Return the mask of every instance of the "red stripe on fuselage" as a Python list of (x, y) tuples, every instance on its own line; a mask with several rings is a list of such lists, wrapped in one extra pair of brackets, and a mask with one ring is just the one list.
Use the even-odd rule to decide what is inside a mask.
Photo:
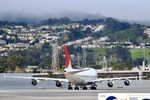
[(68, 48), (67, 45), (64, 45), (64, 52), (65, 64), (66, 69), (69, 65), (70, 61), (70, 60), (68, 52)]

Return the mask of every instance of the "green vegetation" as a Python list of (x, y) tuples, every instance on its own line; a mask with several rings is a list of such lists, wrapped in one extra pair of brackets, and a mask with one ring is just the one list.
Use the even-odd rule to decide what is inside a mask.
[[(119, 46), (115, 48), (98, 48), (86, 49), (86, 65), (87, 67), (102, 68), (104, 59), (104, 55), (106, 57), (108, 66), (110, 66), (115, 70), (125, 70), (130, 69), (134, 66), (138, 66), (143, 64), (142, 63), (144, 59), (144, 55), (143, 50), (145, 49), (139, 48), (131, 49), (123, 48)], [(9, 71), (15, 71), (17, 67), (18, 68), (25, 68), (29, 65), (36, 66), (38, 66), (42, 68), (47, 68), (47, 69), (51, 68), (51, 61), (52, 49), (49, 43), (45, 43), (39, 48), (30, 48), (29, 50), (17, 51), (10, 52), (9, 56), (7, 57), (0, 58), (0, 64), (1, 64), (0, 68), (0, 72)], [(74, 48), (73, 46), (69, 46), (69, 54), (73, 54), (75, 56), (72, 58), (72, 62), (73, 66), (77, 66), (77, 54), (79, 53), (81, 54), (80, 63), (82, 66), (83, 56), (83, 49), (80, 47), (78, 47)], [(149, 65), (150, 61), (150, 48), (145, 48), (146, 65), (148, 63)], [(60, 69), (61, 69), (64, 64), (63, 53), (63, 49), (61, 49), (59, 53)]]
[[(103, 61), (103, 57), (106, 56), (107, 61), (108, 65), (109, 66), (113, 67), (114, 70), (121, 70), (130, 69), (134, 66), (141, 66), (144, 59), (144, 49), (142, 48), (126, 49), (127, 48), (118, 47), (114, 48), (111, 49), (109, 47), (108, 49), (100, 48), (94, 48), (87, 51), (91, 51), (93, 58), (95, 63), (93, 63), (97, 66), (99, 66), (99, 68), (103, 66), (102, 61)], [(150, 48), (145, 48), (145, 58), (146, 64), (150, 64)]]
[(39, 68), (47, 68), (47, 69), (51, 68), (51, 62), (52, 48), (49, 43), (45, 43), (39, 48), (29, 48), (31, 49), (20, 51), (22, 50), (17, 51), (13, 51), (9, 53), (8, 57), (6, 57), (0, 58), (0, 72), (9, 71), (15, 71), (17, 67), (18, 68), (22, 68), (21, 69), (25, 68), (30, 65), (31, 66), (39, 66)]
[(145, 58), (148, 64), (150, 64), (150, 48), (144, 48), (146, 49), (140, 48), (133, 48), (135, 49), (130, 49), (132, 60), (135, 61), (136, 59), (140, 59), (140, 58), (144, 60), (144, 51), (145, 53)]
[(104, 48), (106, 49), (102, 48), (96, 48), (92, 49), (95, 61), (96, 61), (96, 65), (98, 65), (102, 67), (103, 66), (104, 56), (106, 57), (108, 66), (114, 67), (112, 68), (115, 70), (121, 70), (130, 69), (134, 66), (131, 65), (131, 56), (129, 50), (125, 48), (123, 48), (119, 46), (118, 47), (110, 49), (111, 48)]

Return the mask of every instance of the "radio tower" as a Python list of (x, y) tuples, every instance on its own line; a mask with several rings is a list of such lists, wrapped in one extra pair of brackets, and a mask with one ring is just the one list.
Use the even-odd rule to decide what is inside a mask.
[(108, 71), (107, 60), (105, 55), (103, 58), (103, 67), (104, 71)]
[(51, 68), (54, 72), (58, 71), (59, 67), (59, 58), (58, 47), (58, 43), (56, 41), (55, 44), (52, 44), (52, 63)]
[(83, 68), (87, 67), (86, 61), (87, 53), (85, 49), (86, 48), (83, 48), (83, 52), (82, 63), (82, 68)]

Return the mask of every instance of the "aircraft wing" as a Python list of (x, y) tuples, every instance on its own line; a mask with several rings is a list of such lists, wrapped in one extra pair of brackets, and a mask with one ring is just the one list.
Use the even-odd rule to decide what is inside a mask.
[(17, 76), (8, 76), (4, 75), (4, 77), (11, 78), (25, 79), (33, 79), (43, 81), (49, 80), (56, 81), (64, 82), (68, 82), (68, 80), (67, 79), (59, 78), (51, 78), (37, 77), (31, 77)]
[(120, 80), (133, 79), (137, 79), (139, 77), (136, 76), (132, 76), (134, 77), (120, 77), (116, 78), (118, 77), (114, 78), (98, 78), (98, 79), (91, 81), (94, 82), (96, 83), (96, 82), (109, 81)]

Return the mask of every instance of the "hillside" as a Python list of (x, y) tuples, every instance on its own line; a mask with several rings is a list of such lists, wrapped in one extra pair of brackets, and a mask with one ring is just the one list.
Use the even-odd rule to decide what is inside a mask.
[[(69, 38), (68, 40), (73, 40), (71, 39), (77, 40), (75, 39), (83, 38), (87, 36), (91, 36), (95, 38), (98, 38), (104, 36), (108, 36), (110, 39), (110, 41), (121, 41), (119, 42), (129, 41), (138, 43), (143, 42), (150, 42), (150, 41), (149, 37), (144, 35), (143, 33), (147, 26), (133, 23), (134, 24), (127, 23), (129, 22), (120, 21), (116, 19), (112, 18), (108, 18), (94, 19), (85, 19), (77, 21), (73, 21), (66, 17), (58, 19), (53, 19), (51, 18), (47, 20), (42, 21), (40, 24), (41, 25), (67, 25), (74, 24), (79, 25), (79, 27), (71, 29), (69, 29), (70, 33), (68, 34)], [(94, 30), (90, 27), (98, 25), (103, 25), (105, 26), (104, 30), (98, 31), (97, 32), (91, 31)], [(84, 25), (84, 29), (83, 27)]]
[(135, 60), (140, 58), (144, 58), (144, 50), (145, 52), (145, 58), (148, 62), (149, 65), (150, 63), (150, 48), (145, 48), (145, 50), (142, 48), (133, 48), (135, 49), (130, 49), (132, 60)]
[[(108, 36), (110, 39), (110, 41), (121, 41), (119, 42), (129, 41), (137, 43), (144, 42), (150, 42), (150, 38), (149, 37), (144, 35), (143, 33), (144, 31), (148, 26), (137, 24), (131, 24), (127, 22), (117, 20), (117, 19), (112, 18), (108, 18), (92, 19), (86, 19), (75, 21), (72, 20), (67, 17), (62, 17), (64, 18), (55, 19), (57, 18), (49, 18), (48, 20), (44, 20), (37, 24), (34, 24), (33, 27), (44, 26), (44, 25), (55, 26), (61, 26), (63, 27), (65, 25), (72, 27), (71, 26), (77, 25), (80, 27), (71, 28), (67, 29), (69, 28), (62, 29), (56, 28), (58, 29), (54, 31), (57, 32), (61, 32), (62, 30), (66, 30), (70, 32), (68, 34), (67, 32), (68, 40), (68, 41), (73, 40), (74, 40), (87, 37), (88, 36), (94, 37), (95, 38), (99, 38), (104, 36)], [(1, 27), (10, 25), (8, 26), (21, 25), (26, 26), (29, 24), (25, 23), (12, 22), (4, 21), (0, 21), (0, 25)], [(99, 31), (93, 31), (93, 26), (98, 26), (100, 25), (104, 25), (105, 27), (103, 30)], [(62, 42), (64, 42), (63, 40)]]

